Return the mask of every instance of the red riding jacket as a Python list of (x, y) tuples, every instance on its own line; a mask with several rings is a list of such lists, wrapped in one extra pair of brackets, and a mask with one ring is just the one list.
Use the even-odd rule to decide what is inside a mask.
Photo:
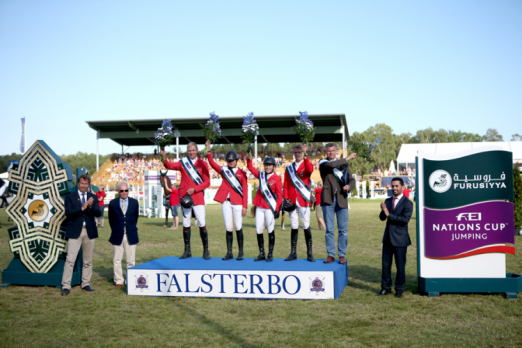
[[(276, 211), (280, 211), (281, 206), (282, 202), (282, 183), (280, 177), (274, 172), (267, 180), (268, 184), (275, 195), (276, 195), (277, 201)], [(257, 207), (266, 209), (270, 209), (269, 205), (268, 205), (259, 189), (258, 188), (253, 204)], [(247, 159), (247, 167), (252, 173), (256, 178), (259, 178), (259, 171), (252, 165), (252, 161), (249, 159)]]
[[(243, 196), (239, 195), (232, 187), (228, 181), (224, 178), (222, 179), (222, 183), (215, 196), (214, 200), (218, 202), (223, 203), (227, 198), (230, 194), (230, 201), (232, 205), (241, 205), (245, 208), (247, 208), (248, 202), (248, 186), (246, 173), (238, 167), (235, 174), (241, 183)], [(221, 170), (221, 166), (214, 161), (211, 153), (208, 153), (207, 156), (209, 163), (215, 171), (219, 173), (223, 177)]]
[[(296, 203), (296, 195), (299, 202), (299, 206), (304, 207), (311, 206), (311, 203), (306, 201), (296, 190), (294, 186), (291, 181), (290, 175), (289, 175), (287, 170), (285, 170), (284, 187), (284, 199), (291, 199), (292, 203)], [(299, 177), (304, 183), (306, 185), (310, 188), (310, 178), (313, 172), (314, 168), (313, 164), (309, 160), (306, 156), (298, 168), (296, 168), (296, 173)]]
[(210, 183), (208, 167), (207, 163), (203, 161), (198, 158), (194, 164), (195, 167), (203, 179), (203, 183), (198, 185), (192, 180), (190, 176), (185, 170), (180, 162), (171, 162), (166, 159), (164, 164), (167, 169), (176, 170), (181, 171), (181, 181), (180, 185), (178, 189), (178, 200), (184, 196), (189, 188), (195, 188), (195, 193), (191, 196), (194, 202), (194, 205), (205, 205), (203, 190), (209, 187)]

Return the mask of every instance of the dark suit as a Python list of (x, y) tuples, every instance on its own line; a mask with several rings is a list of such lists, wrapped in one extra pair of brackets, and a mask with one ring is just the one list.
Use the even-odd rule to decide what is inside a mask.
[(139, 204), (137, 200), (129, 197), (125, 201), (125, 214), (122, 208), (122, 202), (120, 198), (113, 199), (109, 204), (109, 223), (111, 227), (111, 235), (109, 241), (113, 246), (113, 256), (114, 278), (116, 285), (123, 285), (125, 280), (123, 275), (121, 263), (123, 258), (123, 254), (125, 253), (127, 269), (135, 265), (135, 255), (136, 245), (139, 241), (137, 223), (139, 216)]
[(98, 232), (96, 223), (94, 217), (101, 217), (101, 211), (99, 208), (99, 202), (97, 196), (89, 192), (86, 193), (86, 201), (90, 198), (94, 199), (92, 206), (84, 211), (82, 209), (82, 204), (78, 191), (70, 193), (66, 196), (64, 204), (65, 205), (66, 225), (66, 240), (71, 238), (75, 239), (79, 238), (82, 231), (83, 223), (85, 221), (87, 232), (89, 239), (94, 239), (98, 237)]
[(109, 242), (114, 245), (121, 245), (123, 240), (124, 232), (124, 227), (127, 238), (130, 245), (136, 245), (139, 241), (137, 223), (139, 216), (139, 205), (138, 200), (128, 197), (129, 201), (125, 216), (120, 206), (120, 198), (113, 199), (109, 204), (109, 222), (111, 229), (111, 234)]
[(381, 286), (383, 290), (391, 291), (391, 269), (393, 256), (394, 257), (397, 270), (395, 285), (396, 292), (400, 293), (404, 292), (405, 282), (405, 269), (407, 249), (411, 242), (408, 232), (408, 223), (412, 215), (413, 209), (413, 203), (403, 195), (392, 210), (393, 197), (386, 199), (385, 204), (389, 212), (388, 218), (382, 210), (379, 217), (382, 221), (387, 220), (383, 238), (382, 263), (382, 275)]
[(81, 288), (83, 288), (89, 285), (92, 274), (92, 257), (94, 248), (95, 240), (98, 236), (97, 226), (94, 218), (102, 216), (97, 196), (89, 192), (85, 193), (85, 201), (89, 201), (89, 198), (93, 198), (92, 207), (82, 210), (83, 205), (80, 198), (80, 193), (78, 190), (67, 195), (65, 199), (66, 231), (65, 237), (68, 241), (67, 250), (67, 256), (64, 268), (62, 280), (62, 289), (70, 289), (73, 267), (80, 249), (82, 248), (83, 263)]

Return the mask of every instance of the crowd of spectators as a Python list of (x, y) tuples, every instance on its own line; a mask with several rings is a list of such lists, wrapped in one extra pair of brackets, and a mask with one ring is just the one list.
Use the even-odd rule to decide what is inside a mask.
[(123, 181), (131, 181), (141, 185), (144, 183), (144, 172), (148, 170), (159, 170), (164, 168), (162, 163), (156, 158), (145, 158), (148, 156), (136, 155), (122, 155), (114, 162), (112, 167), (107, 168), (107, 173), (109, 177), (107, 181), (110, 183), (115, 183)]

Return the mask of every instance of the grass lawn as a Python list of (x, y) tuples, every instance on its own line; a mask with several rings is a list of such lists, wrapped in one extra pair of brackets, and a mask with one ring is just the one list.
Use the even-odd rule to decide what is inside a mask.
[[(374, 296), (380, 289), (381, 259), (381, 240), (385, 224), (378, 219), (379, 201), (356, 201), (351, 204), (349, 225), (348, 264), (349, 284), (338, 300), (309, 301), (295, 300), (249, 300), (126, 296), (124, 288), (116, 289), (113, 284), (112, 248), (108, 241), (109, 228), (100, 229), (100, 238), (96, 241), (92, 282), (95, 292), (88, 293), (75, 286), (68, 297), (60, 297), (60, 290), (50, 287), (12, 286), (0, 289), (0, 346), (13, 347), (143, 347), (167, 346), (184, 347), (306, 347), (411, 346), (449, 347), (466, 346), (509, 347), (522, 345), (522, 300), (507, 300), (501, 295), (443, 295), (434, 299), (420, 294), (417, 289), (415, 215), (410, 222), (410, 234), (413, 244), (408, 250), (406, 293), (402, 300), (389, 295), (381, 299)], [(182, 230), (163, 229), (163, 219), (149, 219), (141, 217), (139, 224), (140, 242), (137, 248), (136, 264), (165, 256), (180, 256), (183, 249)], [(221, 257), (225, 255), (225, 234), (220, 205), (211, 205), (206, 207), (211, 257)], [(11, 226), (2, 208), (0, 217), (3, 227), (0, 231), (0, 268), (6, 268), (12, 258), (8, 243), (7, 227)], [(244, 219), (245, 257), (254, 257), (258, 254), (253, 217)], [(287, 216), (287, 231), (282, 231), (276, 222), (275, 258), (285, 258), (290, 250), (290, 230)], [(326, 257), (324, 231), (319, 231), (313, 212), (314, 257), (322, 259)], [(521, 256), (507, 255), (507, 271), (520, 274), (522, 270)], [(202, 249), (197, 228), (192, 229), (192, 257), (201, 257)], [(301, 229), (298, 244), (298, 257), (305, 257), (304, 235)], [(522, 237), (516, 237), (516, 248), (522, 249)], [(233, 252), (237, 253), (236, 239)]]

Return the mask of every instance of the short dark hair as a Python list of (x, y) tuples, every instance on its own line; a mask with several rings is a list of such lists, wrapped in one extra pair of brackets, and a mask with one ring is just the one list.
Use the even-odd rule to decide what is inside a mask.
[(89, 185), (91, 184), (91, 180), (90, 176), (86, 175), (88, 174), (84, 174), (82, 175), (78, 178), (78, 182), (79, 184), (80, 180), (83, 180), (81, 179), (88, 181)]
[(325, 150), (331, 147), (336, 147), (337, 149), (337, 145), (333, 143), (327, 143), (325, 146)]
[(405, 185), (403, 179), (398, 177), (396, 177), (391, 180), (392, 182), (394, 181), (398, 181), (402, 184), (400, 185), (403, 186)]

